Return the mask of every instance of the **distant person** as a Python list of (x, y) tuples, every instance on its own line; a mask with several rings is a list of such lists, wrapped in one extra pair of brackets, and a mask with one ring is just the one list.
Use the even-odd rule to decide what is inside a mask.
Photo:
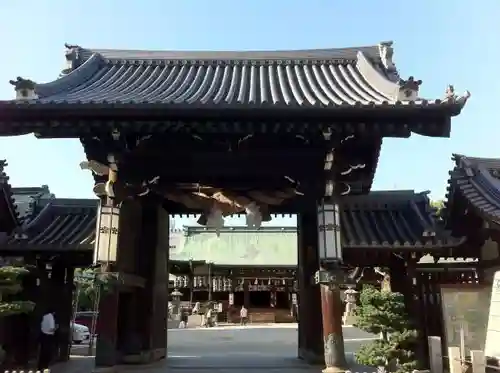
[(205, 319), (206, 317), (206, 322), (205, 326), (208, 328), (209, 327), (213, 327), (213, 320), (212, 315), (213, 311), (211, 306), (209, 306), (207, 311), (206, 314)]
[(48, 309), (46, 313), (43, 315), (42, 320), (40, 326), (40, 346), (38, 364), (37, 369), (41, 371), (48, 369), (51, 362), (54, 349), (55, 339), (55, 333), (57, 329), (54, 313), (52, 309)]
[(240, 325), (246, 325), (248, 321), (248, 311), (245, 307), (244, 304), (241, 308), (240, 313)]
[(179, 326), (179, 328), (187, 328), (188, 326), (188, 311), (186, 310), (182, 310), (181, 315), (181, 320)]

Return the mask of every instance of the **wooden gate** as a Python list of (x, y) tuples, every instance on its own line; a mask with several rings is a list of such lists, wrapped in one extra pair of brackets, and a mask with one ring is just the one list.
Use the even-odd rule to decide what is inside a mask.
[(446, 343), (447, 339), (445, 319), (445, 314), (443, 310), (443, 297), (442, 291), (443, 287), (456, 287), (460, 289), (467, 289), (476, 288), (480, 282), (479, 277), (475, 270), (469, 269), (463, 270), (425, 269), (421, 268), (416, 274), (416, 282), (415, 293), (419, 309), (418, 312), (418, 326), (421, 331), (421, 338), (420, 342), (425, 348), (426, 356), (429, 356), (428, 345), (427, 341), (429, 336), (437, 336), (441, 337), (443, 351), (447, 350)]

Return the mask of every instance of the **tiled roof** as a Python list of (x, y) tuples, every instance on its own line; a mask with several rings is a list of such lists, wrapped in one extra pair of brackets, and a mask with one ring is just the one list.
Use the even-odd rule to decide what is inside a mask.
[(496, 223), (500, 224), (500, 159), (468, 157), (464, 155), (454, 154), (452, 159), (455, 163), (455, 167), (450, 172), (450, 178), (448, 184), (448, 189), (447, 200), (443, 212), (443, 217), (447, 220), (450, 216), (456, 194), (462, 197), (485, 218)]
[[(364, 248), (400, 250), (411, 249), (423, 250), (437, 248), (452, 247), (460, 243), (436, 226), (426, 193), (415, 193), (411, 191), (383, 191), (361, 196), (344, 197), (341, 203), (341, 227), (344, 248)], [(297, 260), (297, 240), (295, 228), (266, 227), (256, 231), (228, 227), (223, 229), (218, 239), (214, 231), (200, 227), (188, 227), (171, 254), (172, 260), (208, 260), (218, 264), (249, 265), (295, 265)], [(12, 235), (3, 246), (11, 249), (22, 248), (36, 250), (93, 250), (97, 208), (97, 200), (50, 199), (40, 201), (33, 218), (25, 224), (22, 231)]]
[(6, 242), (2, 245), (2, 249), (17, 250), (15, 249), (40, 251), (49, 250), (93, 250), (95, 236), (96, 216), (98, 200), (72, 199), (47, 199), (45, 200), (40, 200), (35, 211), (33, 212), (34, 216), (22, 228), (22, 230), (11, 235)]
[(20, 222), (23, 223), (32, 218), (37, 205), (40, 199), (49, 198), (55, 198), (55, 195), (50, 192), (48, 185), (43, 185), (39, 187), (13, 187), (12, 192), (15, 204), (18, 214)]
[(4, 160), (0, 160), (0, 232), (9, 233), (13, 230), (19, 225), (19, 221), (18, 214), (15, 204), (12, 188), (9, 182), (9, 178), (5, 171), (5, 167), (9, 164)]
[(342, 201), (341, 226), (344, 247), (369, 247), (403, 249), (408, 248), (421, 249), (441, 247), (453, 247), (462, 241), (449, 236), (449, 232), (445, 232), (436, 223), (434, 211), (431, 207), (427, 192), (418, 193), (402, 190), (404, 191), (377, 191), (364, 195), (344, 197)]
[[(228, 108), (284, 107), (309, 108), (324, 108), (408, 106), (438, 106), (450, 104), (457, 108), (456, 115), (466, 101), (451, 99), (426, 101), (418, 97), (419, 80), (401, 80), (391, 60), (392, 48), (390, 44), (382, 43), (378, 46), (351, 48), (289, 51), (247, 52), (205, 52), (109, 50), (87, 49), (76, 46), (68, 46), (67, 57), (70, 66), (58, 80), (44, 84), (34, 84), (34, 100), (28, 100), (24, 103), (111, 104), (143, 104), (166, 105), (177, 108), (201, 107)], [(13, 83), (16, 89), (30, 87), (31, 81), (21, 79)]]

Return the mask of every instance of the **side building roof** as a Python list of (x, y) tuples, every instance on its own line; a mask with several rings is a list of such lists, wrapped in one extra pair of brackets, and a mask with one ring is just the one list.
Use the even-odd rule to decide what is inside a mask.
[(461, 214), (470, 207), (482, 218), (491, 223), (500, 224), (500, 159), (496, 158), (482, 158), (465, 156), (465, 155), (453, 154), (452, 159), (456, 165), (450, 173), (447, 190), (447, 198), (442, 214), (447, 224), (451, 226), (454, 213), (458, 202), (465, 201), (465, 205), (462, 204)]
[(458, 97), (451, 86), (442, 99), (423, 100), (418, 94), (421, 81), (412, 78), (401, 79), (392, 59), (393, 50), (391, 41), (372, 46), (347, 48), (280, 51), (237, 51), (233, 52), (213, 51), (154, 51), (120, 50), (84, 48), (76, 45), (67, 45), (66, 59), (68, 64), (61, 77), (53, 82), (41, 84), (20, 77), (10, 82), (15, 86), (18, 100), (0, 102), (5, 115), (22, 101), (22, 110), (46, 107), (78, 110), (85, 108), (101, 109), (105, 107), (137, 109), (144, 108), (179, 110), (183, 112), (202, 109), (283, 109), (348, 110), (353, 108), (388, 109), (408, 109), (446, 110), (448, 116), (458, 115), (470, 94)]
[[(372, 192), (367, 195), (344, 197), (341, 203), (341, 224), (344, 249), (411, 250), (430, 251), (454, 246), (460, 243), (459, 239), (452, 238), (437, 226), (426, 193), (415, 193), (411, 191), (386, 191), (382, 192)], [(265, 227), (258, 230), (225, 227), (218, 238), (214, 231), (201, 227), (186, 227), (183, 236), (171, 251), (171, 259), (179, 261), (210, 261), (217, 264), (236, 265), (297, 265), (297, 236), (295, 228)], [(8, 237), (0, 246), (0, 251), (77, 251), (93, 250), (98, 200), (76, 199), (53, 199), (41, 199), (37, 204), (30, 219), (26, 219), (22, 229)]]
[(22, 228), (10, 235), (0, 246), (0, 251), (17, 252), (56, 252), (79, 251), (92, 251), (94, 246), (97, 208), (99, 200), (89, 199), (63, 199), (49, 198), (49, 199), (37, 199), (31, 207), (30, 215), (26, 215)]

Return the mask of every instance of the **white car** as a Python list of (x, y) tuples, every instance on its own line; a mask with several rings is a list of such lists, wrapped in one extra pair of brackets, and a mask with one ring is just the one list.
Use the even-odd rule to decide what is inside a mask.
[(84, 342), (89, 342), (90, 338), (90, 332), (88, 327), (80, 324), (72, 323), (71, 322), (72, 336), (72, 340), (74, 344), (80, 344)]

